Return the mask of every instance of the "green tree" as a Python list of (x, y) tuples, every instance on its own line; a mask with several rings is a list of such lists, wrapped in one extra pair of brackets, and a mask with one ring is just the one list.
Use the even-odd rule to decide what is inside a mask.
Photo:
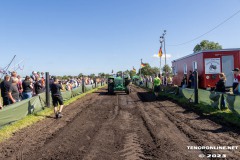
[(110, 76), (110, 74), (105, 74), (105, 78), (109, 78)]
[(65, 75), (61, 78), (64, 80), (68, 79), (68, 76)]
[(165, 72), (166, 74), (166, 72), (171, 73), (172, 71), (171, 67), (167, 64), (165, 65), (164, 65), (162, 69), (164, 73)]
[[(159, 68), (157, 67), (152, 67), (147, 63), (146, 62), (146, 66), (141, 69), (141, 74), (144, 75), (148, 75), (149, 76), (154, 75), (159, 73)], [(140, 74), (140, 70), (139, 68), (138, 74)]]
[(56, 76), (57, 79), (62, 80), (64, 78), (61, 76)]
[(129, 75), (131, 73), (129, 72), (131, 71), (128, 70), (124, 71), (124, 73), (125, 74)]
[(95, 74), (90, 74), (89, 76), (90, 78), (94, 78), (95, 76)]
[(131, 78), (136, 75), (136, 71), (131, 70), (129, 74)]
[(157, 67), (153, 67), (152, 70), (152, 75), (159, 74), (160, 72), (159, 68)]
[(98, 77), (105, 77), (105, 73), (101, 72), (103, 73), (98, 73)]
[(204, 40), (202, 41), (194, 47), (193, 51), (196, 53), (197, 52), (207, 50), (215, 50), (222, 49), (222, 46), (218, 43), (213, 42), (213, 41)]
[(79, 78), (83, 76), (83, 73), (79, 73), (78, 78), (79, 76)]

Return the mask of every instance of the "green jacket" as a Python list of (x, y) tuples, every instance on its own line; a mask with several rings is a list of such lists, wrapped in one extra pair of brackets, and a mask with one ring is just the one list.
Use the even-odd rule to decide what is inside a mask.
[(159, 77), (155, 77), (157, 78), (154, 78), (154, 86), (160, 86), (162, 82), (160, 78)]

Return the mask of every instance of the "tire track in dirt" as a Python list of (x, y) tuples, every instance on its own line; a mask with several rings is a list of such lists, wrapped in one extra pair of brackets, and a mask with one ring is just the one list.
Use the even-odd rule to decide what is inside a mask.
[[(191, 146), (217, 144), (221, 144), (225, 141), (229, 144), (239, 142), (238, 133), (230, 132), (225, 128), (221, 130), (221, 125), (215, 123), (193, 112), (190, 112), (170, 101), (152, 101), (151, 94), (140, 88), (136, 87), (132, 87), (132, 93), (129, 95), (120, 92), (115, 95), (107, 95), (105, 89), (87, 96), (66, 108), (63, 120), (55, 121), (51, 117), (17, 133), (5, 144), (1, 144), (0, 159), (24, 159), (28, 160), (37, 159), (56, 159), (113, 160), (158, 160), (199, 159), (198, 155), (203, 153), (200, 151), (189, 151), (186, 146)], [(240, 152), (237, 153), (229, 154), (229, 158), (236, 159)], [(224, 131), (215, 134), (210, 132), (215, 129), (220, 129), (216, 131)], [(19, 139), (21, 145), (17, 144)], [(202, 152), (208, 153), (206, 150)]]
[(59, 120), (54, 119), (54, 114), (53, 116), (49, 116), (45, 119), (33, 125), (23, 129), (15, 133), (13, 137), (6, 141), (0, 144), (1, 149), (0, 152), (0, 159), (23, 159), (23, 158), (25, 154), (27, 155), (34, 152), (47, 143), (47, 141), (51, 139), (57, 132), (61, 132), (62, 127), (63, 128), (70, 123), (77, 115), (80, 112), (87, 107), (91, 103), (93, 103), (99, 99), (95, 99), (95, 94), (90, 94), (75, 102), (64, 108), (63, 113), (64, 113), (64, 117), (59, 121)]
[[(157, 159), (153, 149), (154, 148), (154, 144), (150, 135), (145, 127), (138, 108), (133, 101), (128, 95), (119, 93), (115, 96), (106, 95), (106, 91), (102, 90), (97, 94), (93, 94), (88, 101), (80, 101), (74, 104), (70, 110), (70, 106), (65, 109), (64, 116), (59, 122), (51, 118), (42, 121), (17, 133), (9, 142), (9, 144), (0, 144), (4, 147), (2, 149), (7, 148), (8, 145), (12, 151), (8, 156), (4, 155), (5, 150), (1, 150), (1, 155), (6, 159), (86, 159), (132, 159)], [(21, 145), (14, 146), (19, 139), (22, 141)], [(14, 137), (21, 135), (23, 137)]]
[(145, 160), (152, 159), (156, 159), (157, 155), (155, 153), (155, 149), (154, 151), (155, 146), (154, 142), (146, 127), (144, 123), (140, 111), (139, 113), (139, 108), (136, 106), (134, 101), (131, 97), (127, 96), (126, 95), (127, 100), (121, 100), (122, 105), (121, 103), (120, 110), (121, 120), (120, 122), (124, 123), (124, 127), (121, 128), (126, 132), (126, 133), (124, 137), (123, 149), (119, 152), (121, 157), (128, 160), (137, 160), (141, 159)]
[(110, 119), (105, 122), (92, 143), (92, 147), (84, 157), (83, 159), (116, 159), (124, 159), (128, 160), (141, 159), (153, 159), (153, 156), (149, 152), (153, 146), (150, 147), (152, 140), (145, 128), (138, 113), (138, 108), (134, 107), (134, 102), (132, 105), (128, 95), (122, 94), (117, 93), (116, 98), (118, 102), (114, 109), (114, 113)]
[[(137, 100), (140, 98), (136, 95), (134, 94), (130, 96), (135, 99), (136, 103), (136, 104), (139, 108), (144, 122), (145, 120), (145, 125), (155, 144), (156, 148), (156, 154), (158, 155), (158, 159), (197, 159), (198, 155), (202, 153), (201, 152), (197, 152), (193, 153), (187, 151), (186, 146), (190, 144), (194, 146), (194, 143), (191, 143), (187, 137), (178, 130), (176, 126), (169, 121), (164, 114), (164, 113), (152, 111), (152, 108), (156, 107), (149, 102), (145, 102), (143, 103)], [(134, 91), (139, 93), (140, 92), (145, 92), (147, 91), (141, 89), (135, 88), (133, 88)]]
[[(144, 111), (145, 109), (148, 113), (152, 113), (151, 119), (156, 119), (152, 121), (160, 119), (162, 114), (166, 115), (165, 116), (171, 123), (167, 123), (166, 126), (168, 126), (172, 123), (175, 126), (170, 128), (175, 128), (179, 129), (177, 130), (186, 137), (189, 141), (188, 146), (210, 146), (208, 145), (217, 146), (238, 146), (240, 139), (239, 134), (231, 131), (232, 129), (215, 123), (203, 116), (197, 114), (191, 111), (189, 111), (169, 101), (162, 101), (160, 102), (147, 102), (149, 106), (145, 104)], [(228, 159), (239, 159), (239, 150), (232, 151), (222, 151), (224, 152), (218, 151), (219, 152), (213, 151), (203, 150), (203, 153), (215, 153), (226, 154)], [(141, 92), (145, 91), (143, 89), (136, 87), (136, 91)], [(150, 126), (151, 129), (155, 127)]]
[(27, 159), (37, 158), (40, 157), (43, 159), (88, 159), (89, 152), (94, 153), (90, 156), (95, 156), (95, 152), (91, 152), (92, 147), (97, 139), (99, 134), (104, 127), (104, 125), (108, 119), (110, 119), (113, 113), (113, 106), (116, 106), (116, 102), (112, 101), (112, 97), (107, 97), (102, 94), (98, 96), (97, 100), (92, 103), (75, 118), (68, 126), (64, 127), (62, 131), (56, 134), (53, 139), (46, 144), (44, 148), (40, 148), (36, 155), (28, 156)]
[[(195, 119), (194, 126), (191, 122), (191, 120), (186, 117), (182, 117), (178, 114), (177, 113), (176, 115), (174, 111), (168, 111), (169, 107), (166, 105), (162, 105), (161, 102), (158, 102), (156, 107), (160, 109), (169, 119), (171, 121), (187, 136), (194, 142), (199, 146), (223, 146), (221, 145), (232, 146), (232, 145), (236, 146), (239, 144), (240, 140), (233, 139), (229, 134), (225, 135), (220, 133), (215, 133), (211, 134), (208, 132), (202, 130), (204, 130), (203, 126), (207, 123), (211, 123), (212, 124), (213, 122), (203, 120), (205, 119), (198, 120), (201, 126), (201, 128), (197, 123)], [(233, 156), (232, 151), (232, 150), (219, 151), (205, 150), (201, 150), (206, 154), (215, 154), (213, 153), (219, 154), (219, 153), (228, 155), (228, 158), (234, 159), (238, 159), (240, 156), (240, 152), (236, 153), (236, 151)], [(219, 126), (215, 124), (212, 126), (216, 127), (216, 125), (218, 130), (220, 126)]]

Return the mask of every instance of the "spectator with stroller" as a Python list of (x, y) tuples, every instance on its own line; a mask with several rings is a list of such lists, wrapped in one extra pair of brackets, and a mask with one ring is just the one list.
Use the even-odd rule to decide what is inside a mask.
[(29, 76), (26, 76), (24, 81), (22, 82), (23, 90), (23, 100), (27, 99), (32, 97), (32, 94), (33, 86)]

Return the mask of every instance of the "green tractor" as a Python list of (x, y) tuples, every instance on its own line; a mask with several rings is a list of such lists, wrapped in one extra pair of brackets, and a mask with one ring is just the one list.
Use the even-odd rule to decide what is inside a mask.
[(131, 80), (127, 77), (123, 78), (119, 76), (115, 77), (109, 77), (108, 80), (108, 93), (110, 94), (114, 94), (115, 91), (125, 91), (126, 94), (129, 94), (131, 92), (130, 87)]

